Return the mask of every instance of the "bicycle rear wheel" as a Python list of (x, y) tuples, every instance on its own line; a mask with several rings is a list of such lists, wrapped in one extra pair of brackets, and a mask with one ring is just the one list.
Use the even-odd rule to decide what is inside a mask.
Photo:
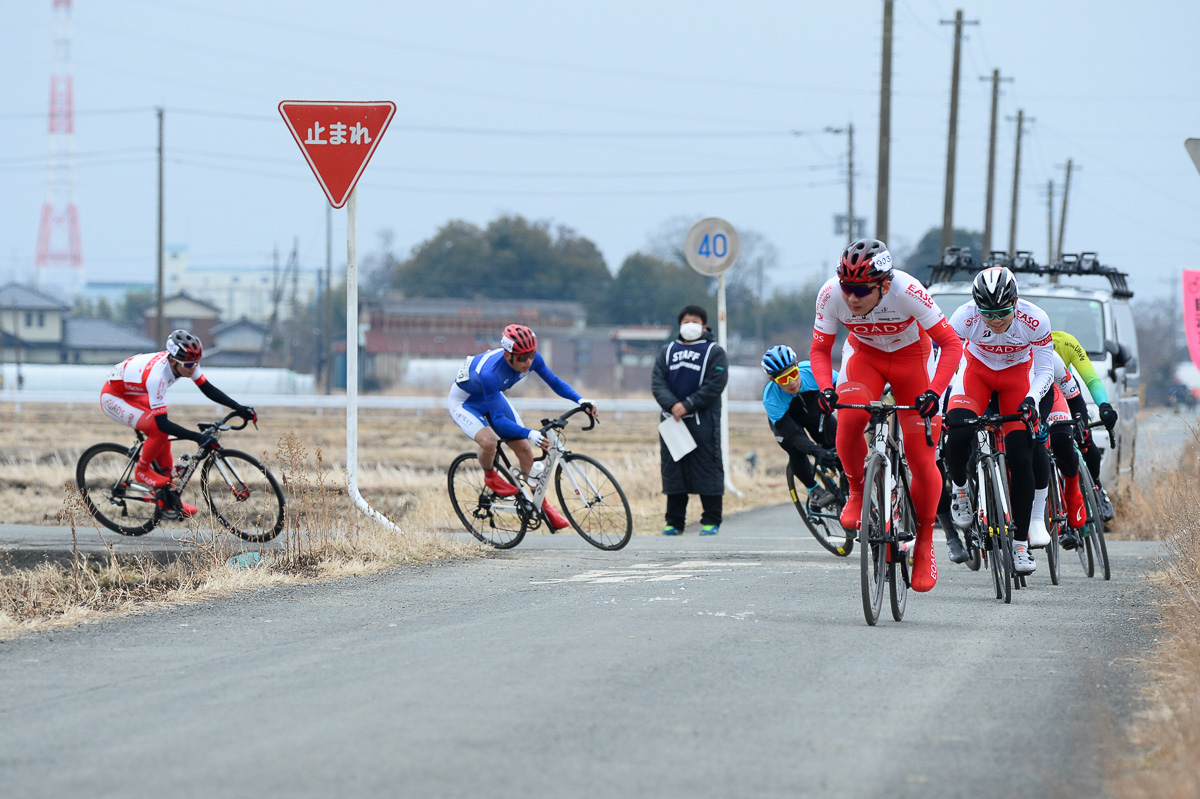
[[(843, 503), (839, 502), (820, 510), (809, 509), (807, 498), (799, 495), (793, 470), (790, 464), (785, 472), (790, 496), (802, 520), (809, 531), (822, 547), (833, 554), (842, 557), (848, 556), (852, 551), (855, 539), (852, 533), (846, 531), (838, 521)], [(826, 487), (837, 496), (841, 494), (827, 484)]]
[(1091, 533), (1084, 539), (1091, 548), (1096, 567), (1106, 581), (1111, 579), (1111, 570), (1103, 528), (1104, 526), (1099, 503), (1098, 491), (1081, 456), (1079, 474), (1080, 486), (1087, 510), (1088, 524)]
[(246, 541), (261, 543), (274, 539), (283, 528), (285, 500), (282, 490), (274, 476), (251, 455), (237, 450), (221, 449), (211, 454), (206, 460), (201, 470), (201, 489), (209, 508), (226, 529)]
[(862, 514), (859, 533), (861, 590), (864, 615), (868, 625), (873, 626), (877, 623), (882, 605), (885, 584), (888, 571), (886, 525), (890, 511), (885, 489), (885, 476), (882, 459), (877, 455), (869, 461), (865, 476)]
[(620, 550), (631, 539), (633, 523), (631, 509), (625, 494), (616, 479), (606, 467), (590, 456), (568, 452), (559, 463), (555, 477), (555, 488), (561, 507), (574, 528), (587, 542), (600, 549), (608, 551)]
[[(525, 501), (519, 494), (514, 497), (499, 497), (484, 485), (484, 474), (479, 465), (477, 453), (467, 452), (456, 457), (448, 471), (448, 492), (456, 513), (468, 531), (480, 541), (499, 549), (515, 547), (523, 538), (529, 526), (529, 513), (519, 512), (517, 500)], [(505, 466), (497, 460), (495, 467), (505, 480), (516, 485)]]
[(95, 519), (109, 529), (128, 536), (140, 536), (152, 530), (158, 522), (162, 512), (157, 503), (154, 489), (135, 481), (133, 474), (136, 462), (130, 447), (114, 443), (101, 443), (88, 448), (81, 456), (76, 468), (76, 484), (86, 506)]

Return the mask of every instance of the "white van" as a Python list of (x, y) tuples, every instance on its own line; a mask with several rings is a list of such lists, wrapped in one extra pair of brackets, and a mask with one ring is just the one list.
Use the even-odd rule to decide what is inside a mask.
[[(1111, 439), (1103, 427), (1093, 430), (1096, 443), (1105, 449), (1100, 478), (1108, 488), (1130, 486), (1135, 469), (1138, 412), (1140, 403), (1140, 368), (1138, 342), (1130, 301), (1134, 293), (1128, 288), (1126, 274), (1100, 264), (1095, 253), (1065, 255), (1054, 266), (1038, 266), (1027, 252), (1019, 252), (1010, 260), (1006, 253), (994, 252), (984, 265), (975, 264), (966, 248), (948, 248), (942, 264), (932, 267), (929, 289), (948, 318), (961, 305), (971, 300), (971, 284), (975, 274), (985, 266), (1008, 266), (1017, 276), (1020, 296), (1047, 311), (1053, 329), (1066, 331), (1076, 337), (1087, 352), (1103, 382), (1111, 404), (1117, 409), (1120, 419)], [(1098, 409), (1080, 378), (1092, 421), (1098, 420)]]

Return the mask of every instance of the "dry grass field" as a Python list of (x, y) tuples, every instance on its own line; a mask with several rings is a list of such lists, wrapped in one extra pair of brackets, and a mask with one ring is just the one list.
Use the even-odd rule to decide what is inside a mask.
[[(474, 447), (443, 411), (367, 410), (359, 412), (359, 487), (370, 504), (403, 527), (425, 532), (462, 532), (446, 495), (446, 470), (455, 455)], [(19, 413), (11, 403), (0, 406), (0, 523), (56, 525), (63, 502), (63, 485), (72, 481), (80, 452), (98, 441), (133, 442), (133, 432), (107, 419), (95, 405), (24, 405)], [(344, 487), (346, 421), (342, 410), (267, 408), (260, 413), (259, 427), (225, 434), (221, 445), (247, 452), (265, 462), (287, 483), (285, 490), (320, 479), (333, 488)], [(601, 403), (601, 423), (591, 431), (581, 433), (574, 423), (566, 429), (567, 448), (599, 458), (614, 472), (627, 494), (635, 515), (635, 535), (660, 531), (664, 501), (660, 493), (657, 414), (606, 411)], [(784, 473), (787, 458), (776, 445), (762, 415), (731, 414), (730, 421), (731, 462), (734, 483), (746, 496), (726, 495), (726, 512), (787, 501)], [(335, 526), (360, 527), (362, 516), (347, 498), (340, 507), (328, 508)], [(189, 426), (209, 418), (200, 407), (184, 407), (172, 412), (172, 419)], [(756, 451), (759, 465), (753, 477), (747, 473), (745, 455)], [(197, 488), (189, 487), (184, 499), (200, 506)], [(194, 451), (194, 444), (175, 445), (174, 455)], [(526, 422), (546, 415), (528, 412)]]

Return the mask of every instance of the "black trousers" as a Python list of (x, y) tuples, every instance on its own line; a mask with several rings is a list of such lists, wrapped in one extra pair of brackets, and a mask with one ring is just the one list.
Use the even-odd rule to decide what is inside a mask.
[[(687, 505), (689, 498), (689, 494), (668, 494), (665, 518), (666, 525), (680, 529), (685, 527)], [(723, 495), (699, 495), (702, 506), (701, 525), (720, 525), (722, 519)]]

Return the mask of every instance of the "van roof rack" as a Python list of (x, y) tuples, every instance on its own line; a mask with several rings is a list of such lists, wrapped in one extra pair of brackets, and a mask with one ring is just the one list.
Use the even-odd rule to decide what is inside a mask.
[(968, 247), (947, 247), (941, 263), (930, 267), (930, 283), (953, 281), (956, 272), (968, 272), (972, 274), (984, 268), (996, 266), (1006, 266), (1015, 273), (1032, 274), (1052, 277), (1075, 276), (1101, 276), (1108, 280), (1115, 297), (1128, 299), (1133, 297), (1133, 292), (1128, 286), (1126, 273), (1100, 263), (1096, 252), (1083, 252), (1079, 254), (1063, 254), (1057, 262), (1051, 265), (1038, 265), (1029, 251), (1017, 251), (1012, 257), (1005, 251), (992, 251), (982, 264), (976, 264)]

